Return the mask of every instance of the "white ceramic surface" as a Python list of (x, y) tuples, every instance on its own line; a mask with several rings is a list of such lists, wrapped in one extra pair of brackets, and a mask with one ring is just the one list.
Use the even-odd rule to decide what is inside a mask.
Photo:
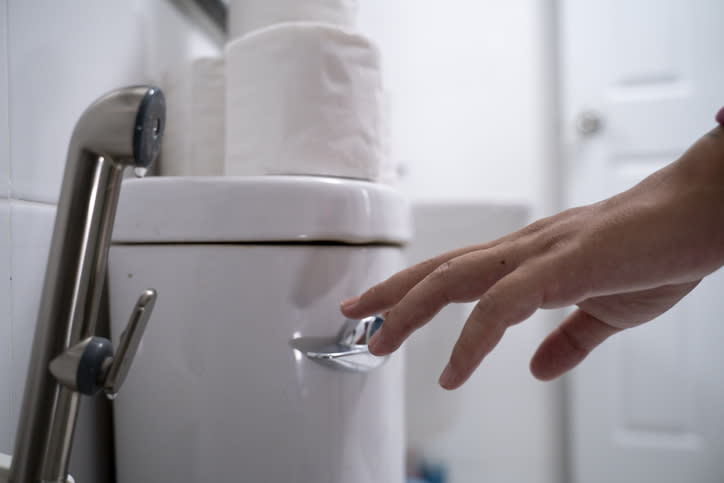
[(402, 266), (400, 247), (364, 246), (170, 244), (166, 245), (113, 245), (110, 255), (111, 318), (113, 337), (117, 340), (138, 294), (148, 286), (158, 290), (158, 301), (130, 373), (114, 405), (118, 483), (142, 481), (233, 481), (319, 483), (398, 483), (403, 481), (404, 441), (402, 359), (399, 353), (378, 369), (366, 374), (338, 371), (309, 360), (289, 346), (290, 339), (300, 336), (335, 336), (343, 321), (338, 308), (340, 300), (359, 292)]
[(134, 364), (114, 407), (118, 483), (142, 481), (207, 481), (400, 483), (404, 474), (403, 360), (400, 353), (367, 374), (345, 372), (320, 365), (291, 348), (290, 340), (297, 337), (336, 337), (344, 321), (338, 302), (363, 290), (403, 267), (401, 243), (409, 239), (409, 214), (404, 200), (388, 188), (358, 181), (279, 176), (260, 178), (151, 179), (126, 182), (109, 259), (110, 310), (113, 339), (118, 339), (138, 295), (146, 288), (156, 288), (159, 297)]
[[(9, 236), (0, 236), (0, 451), (10, 452), (13, 444), (10, 428), (11, 373), (10, 315), (11, 317), (10, 302), (10, 255)], [(10, 209), (8, 201), (0, 199), (0, 233), (8, 233), (10, 228)]]
[(279, 176), (257, 177), (155, 177), (143, 179), (128, 179), (123, 184), (113, 236), (115, 242), (198, 242), (341, 241), (347, 243), (390, 242), (399, 243), (409, 240), (411, 233), (408, 205), (400, 194), (386, 186), (362, 181), (321, 177)]

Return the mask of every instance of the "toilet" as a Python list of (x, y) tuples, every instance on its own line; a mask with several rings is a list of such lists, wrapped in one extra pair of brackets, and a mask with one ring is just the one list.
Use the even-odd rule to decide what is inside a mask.
[(140, 292), (153, 287), (159, 296), (125, 384), (113, 404), (117, 481), (123, 483), (147, 481), (194, 482), (400, 483), (404, 478), (403, 358), (400, 352), (358, 371), (310, 357), (299, 342), (319, 348), (334, 342), (347, 322), (339, 311), (339, 302), (380, 281), (404, 267), (402, 248), (411, 238), (409, 208), (403, 197), (387, 186), (352, 179), (294, 176), (256, 177), (158, 177), (124, 180), (109, 257), (109, 298), (112, 339), (118, 341)]

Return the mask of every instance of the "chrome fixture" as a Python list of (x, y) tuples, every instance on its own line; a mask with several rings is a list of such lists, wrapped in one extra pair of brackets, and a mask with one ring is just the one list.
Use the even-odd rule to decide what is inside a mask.
[(359, 320), (346, 320), (336, 338), (331, 340), (320, 337), (301, 337), (293, 339), (290, 343), (294, 349), (298, 350), (310, 359), (330, 367), (356, 372), (367, 372), (380, 366), (388, 358), (375, 356), (370, 353), (367, 345), (370, 338), (381, 326), (385, 319), (379, 316), (372, 316)]
[(591, 110), (582, 110), (575, 119), (575, 127), (577, 132), (584, 137), (589, 137), (599, 133), (603, 126), (603, 121), (601, 116), (598, 112)]
[(140, 343), (146, 325), (150, 317), (156, 298), (156, 290), (147, 288), (140, 296), (125, 330), (121, 336), (118, 350), (114, 357), (112, 343), (105, 338), (93, 336), (87, 338), (71, 347), (51, 361), (49, 368), (58, 381), (74, 391), (88, 395), (93, 395), (103, 388), (107, 397), (111, 400), (115, 398), (128, 372), (131, 363)]
[(10, 482), (65, 482), (81, 393), (92, 394), (103, 387), (110, 394), (115, 394), (127, 371), (155, 300), (155, 291), (149, 290), (141, 295), (115, 358), (109, 341), (94, 336), (106, 271), (108, 252), (124, 168), (132, 167), (140, 174), (153, 163), (159, 152), (165, 121), (165, 99), (160, 89), (148, 86), (134, 86), (110, 92), (93, 103), (82, 115), (73, 131), (59, 201), (31, 354), (9, 478)]

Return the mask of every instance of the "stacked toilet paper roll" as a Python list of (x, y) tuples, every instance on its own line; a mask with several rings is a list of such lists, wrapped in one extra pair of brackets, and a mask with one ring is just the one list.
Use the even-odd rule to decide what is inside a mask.
[(376, 180), (383, 184), (394, 185), (398, 182), (398, 166), (393, 155), (392, 151), (390, 119), (391, 105), (391, 101), (388, 91), (383, 91), (381, 107), (380, 148), (380, 162), (379, 173)]
[(226, 50), (226, 152), (225, 175), (298, 174), (336, 176), (373, 180), (378, 179), (386, 136), (385, 101), (382, 85), (378, 50), (367, 38), (334, 25), (312, 22), (286, 22), (256, 30), (228, 44)]
[(159, 171), (162, 176), (211, 176), (222, 175), (224, 170), (225, 102), (225, 63), (222, 57), (195, 58), (175, 66), (166, 73), (161, 86), (165, 94), (167, 103), (167, 115)]
[(289, 22), (306, 21), (325, 23), (350, 29), (354, 27), (358, 9), (357, 0), (230, 0), (228, 11), (228, 22), (229, 38), (234, 39), (241, 37), (254, 30), (276, 24)]

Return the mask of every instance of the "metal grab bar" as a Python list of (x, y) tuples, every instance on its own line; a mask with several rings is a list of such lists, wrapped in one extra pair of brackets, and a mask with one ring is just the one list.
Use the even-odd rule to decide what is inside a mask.
[[(64, 174), (33, 343), (10, 472), (9, 481), (23, 483), (34, 481), (65, 482), (79, 403), (80, 393), (73, 389), (74, 382), (60, 382), (50, 370), (51, 361), (64, 354), (66, 359), (73, 357), (69, 350), (94, 335), (106, 270), (108, 252), (124, 168), (129, 167), (144, 171), (158, 156), (165, 121), (165, 99), (160, 89), (148, 86), (134, 86), (110, 92), (93, 103), (82, 115), (73, 131)], [(61, 373), (66, 373), (69, 365), (61, 360)]]

